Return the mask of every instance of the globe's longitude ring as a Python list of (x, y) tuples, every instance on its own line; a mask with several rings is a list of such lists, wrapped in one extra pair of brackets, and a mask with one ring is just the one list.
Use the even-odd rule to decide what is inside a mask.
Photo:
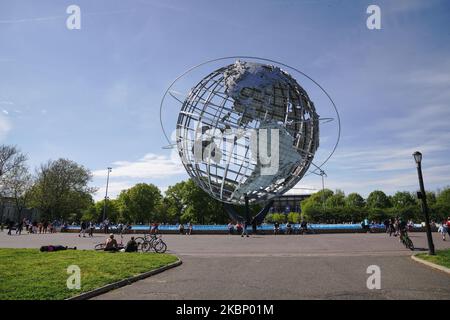
[[(264, 61), (278, 64), (285, 67), (295, 71), (299, 73), (311, 81), (325, 94), (332, 105), (335, 112), (338, 125), (338, 132), (337, 136), (336, 141), (331, 151), (327, 157), (318, 165), (313, 165), (317, 168), (312, 171), (312, 173), (317, 174), (316, 172), (321, 170), (321, 169), (329, 160), (332, 157), (336, 150), (340, 141), (341, 129), (341, 122), (339, 113), (336, 105), (331, 97), (325, 89), (316, 81), (311, 77), (298, 69), (272, 59), (263, 58), (252, 56), (227, 56), (229, 57), (224, 57), (208, 60), (192, 67), (187, 70), (174, 79), (164, 93), (162, 99), (160, 103), (160, 107), (159, 111), (161, 128), (166, 139), (169, 145), (173, 145), (167, 134), (164, 128), (162, 117), (162, 110), (165, 98), (172, 88), (177, 81), (184, 76), (190, 72), (198, 68), (207, 64), (223, 60), (234, 59), (251, 59)], [(309, 175), (307, 173), (305, 176)]]
[[(263, 201), (285, 192), (294, 186), (307, 172), (311, 163), (317, 168), (312, 171), (323, 170), (312, 162), (314, 154), (319, 144), (319, 117), (315, 110), (314, 103), (310, 100), (306, 91), (287, 73), (278, 67), (253, 62), (237, 61), (233, 64), (217, 69), (204, 78), (192, 88), (182, 104), (177, 123), (177, 147), (184, 166), (189, 175), (209, 194), (221, 201), (232, 203), (243, 203), (245, 197), (253, 201)], [(232, 128), (240, 130), (255, 129), (259, 132), (262, 128), (280, 132), (280, 138), (277, 133), (277, 153), (280, 160), (276, 160), (276, 171), (264, 174), (265, 166), (258, 156), (254, 157), (255, 147), (252, 148), (252, 156), (248, 155), (251, 143), (249, 137), (238, 133), (234, 135), (234, 142), (227, 146), (224, 137), (216, 131), (226, 132)], [(162, 107), (167, 93), (174, 97), (170, 90), (177, 80), (199, 66), (218, 60), (244, 57), (227, 57), (208, 61), (190, 69), (178, 77), (165, 92), (160, 107), (160, 121), (166, 139), (171, 143), (166, 134), (162, 122)], [(273, 60), (251, 57), (247, 58), (273, 62), (291, 69), (305, 76), (326, 93), (324, 89), (308, 76), (298, 70)], [(329, 159), (336, 148), (339, 138), (331, 154), (321, 165)], [(338, 116), (337, 109), (328, 94), (326, 94), (332, 103)], [(238, 150), (238, 146), (244, 146), (246, 151)], [(216, 133), (204, 135), (211, 129)], [(214, 154), (219, 156), (212, 164)], [(208, 154), (206, 160), (203, 154)], [(238, 142), (242, 137), (244, 141)]]

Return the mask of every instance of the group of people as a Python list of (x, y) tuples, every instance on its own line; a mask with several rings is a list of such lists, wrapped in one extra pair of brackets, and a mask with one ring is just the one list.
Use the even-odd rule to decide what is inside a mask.
[[(82, 234), (85, 238), (87, 233), (89, 237), (93, 237), (93, 233), (95, 230), (97, 226), (94, 222), (90, 221), (86, 222), (87, 221), (82, 221), (80, 225), (80, 231), (78, 235), (80, 238)], [(111, 231), (112, 226), (108, 219), (106, 219), (98, 225), (99, 230), (107, 234)], [(121, 234), (131, 229), (131, 224), (127, 223), (129, 224), (118, 223), (115, 227), (116, 232), (120, 234)]]
[(117, 252), (117, 251), (130, 252), (137, 252), (138, 250), (138, 245), (136, 241), (135, 240), (134, 236), (132, 236), (125, 246), (119, 245), (117, 241), (114, 236), (114, 234), (110, 234), (108, 238), (106, 239), (105, 244), (104, 251)]
[(188, 222), (187, 226), (187, 230), (186, 232), (184, 224), (180, 223), (178, 227), (179, 233), (179, 234), (183, 235), (183, 234), (187, 235), (191, 235), (193, 230), (193, 224), (190, 222)]
[[(228, 234), (234, 234), (235, 231), (243, 237), (248, 235), (247, 228), (248, 224), (244, 222), (244, 223), (239, 222), (235, 223), (230, 221), (227, 226), (228, 230)], [(295, 232), (302, 234), (307, 232), (307, 221), (302, 220), (300, 224), (298, 229), (294, 229), (296, 228), (289, 222), (284, 225), (285, 234), (292, 234)], [(274, 222), (273, 227), (273, 231), (275, 235), (282, 233), (282, 229), (279, 222)], [(255, 221), (253, 222), (252, 227), (253, 234), (257, 234), (257, 225)]]
[[(49, 221), (44, 220), (40, 222), (34, 221), (25, 218), (16, 223), (11, 220), (6, 220), (6, 226), (8, 230), (8, 235), (12, 235), (12, 232), (15, 228), (15, 234), (20, 235), (24, 229), (29, 234), (53, 233), (57, 231), (56, 230), (53, 223), (47, 222)], [(3, 232), (4, 226), (2, 222), (0, 228)]]

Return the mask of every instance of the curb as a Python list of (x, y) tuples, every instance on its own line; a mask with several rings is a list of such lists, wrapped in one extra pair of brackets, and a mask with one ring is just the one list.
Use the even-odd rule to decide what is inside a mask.
[(421, 263), (430, 267), (441, 271), (446, 273), (450, 275), (450, 268), (449, 268), (442, 266), (436, 264), (419, 258), (414, 255), (412, 255), (411, 258), (415, 261), (419, 263)]
[(90, 291), (65, 299), (66, 300), (86, 300), (105, 293), (112, 290), (128, 285), (132, 283), (154, 275), (178, 266), (182, 264), (181, 260), (178, 256), (178, 260), (170, 264), (157, 269), (142, 273), (138, 275), (118, 281)]

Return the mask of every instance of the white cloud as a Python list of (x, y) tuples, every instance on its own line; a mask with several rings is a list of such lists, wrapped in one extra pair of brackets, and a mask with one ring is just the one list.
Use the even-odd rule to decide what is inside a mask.
[[(131, 188), (131, 187), (135, 184), (127, 181), (114, 181), (109, 183), (108, 190), (108, 197), (112, 199), (117, 197), (118, 194), (123, 190)], [(106, 185), (102, 185), (94, 195), (94, 199), (97, 201), (104, 199), (106, 189)]]
[(11, 130), (12, 126), (8, 118), (3, 115), (4, 114), (0, 114), (0, 141), (3, 141), (6, 137), (10, 130)]
[[(111, 178), (162, 178), (184, 173), (184, 169), (182, 165), (174, 162), (166, 156), (149, 153), (142, 158), (136, 161), (117, 161), (113, 163), (112, 169)], [(107, 170), (98, 170), (93, 172), (93, 175), (99, 177), (106, 177), (108, 171)]]

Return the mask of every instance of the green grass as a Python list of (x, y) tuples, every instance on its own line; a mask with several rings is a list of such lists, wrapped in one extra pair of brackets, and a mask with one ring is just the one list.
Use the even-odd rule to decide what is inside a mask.
[(450, 268), (450, 249), (445, 249), (447, 250), (440, 250), (436, 251), (436, 255), (435, 256), (431, 256), (427, 254), (419, 254), (415, 257), (417, 257), (427, 261), (440, 265), (445, 267)]
[[(13, 299), (40, 299), (64, 299), (144, 272), (161, 267), (176, 261), (177, 257), (169, 254), (143, 253), (116, 253), (88, 250), (72, 250), (52, 252), (41, 252), (36, 249), (0, 249), (0, 300)], [(81, 289), (68, 289), (66, 283), (69, 276), (66, 269), (71, 265), (78, 265), (81, 271)]]

